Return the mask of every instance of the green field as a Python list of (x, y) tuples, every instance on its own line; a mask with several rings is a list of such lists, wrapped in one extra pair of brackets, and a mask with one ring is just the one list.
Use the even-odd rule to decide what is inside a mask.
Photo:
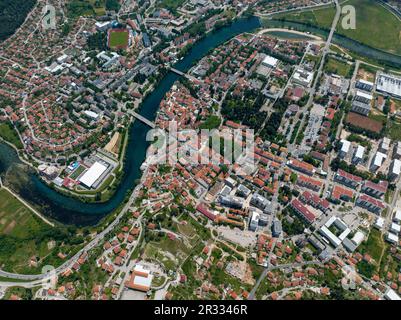
[(388, 128), (388, 137), (393, 140), (401, 140), (401, 124), (399, 121), (395, 120), (391, 121), (390, 122)]
[(129, 34), (127, 30), (122, 31), (118, 30), (111, 30), (109, 34), (109, 48), (114, 49), (120, 49), (125, 48), (128, 46), (129, 40)]
[(40, 241), (40, 235), (53, 229), (38, 218), (17, 199), (4, 189), (0, 189), (0, 268), (9, 271), (21, 272), (25, 270), (29, 270), (28, 264), (31, 257), (36, 256), (41, 259), (48, 255), (51, 251), (48, 247), (48, 243)]
[(341, 76), (350, 78), (351, 77), (350, 72), (351, 74), (351, 65), (332, 57), (329, 57), (325, 66), (324, 70), (328, 73), (333, 73)]
[(169, 10), (173, 13), (176, 13), (177, 9), (187, 0), (158, 0), (156, 6), (159, 8), (164, 8)]
[(82, 173), (86, 170), (86, 167), (85, 167), (81, 165), (68, 177), (74, 180), (77, 180)]
[(22, 149), (23, 147), (22, 143), (19, 138), (16, 132), (11, 126), (11, 125), (5, 123), (1, 123), (3, 124), (0, 124), (0, 137), (9, 142), (15, 146), (19, 149)]
[(73, 0), (68, 3), (67, 7), (68, 11), (68, 15), (73, 18), (81, 16), (101, 16), (106, 14), (106, 10), (118, 11), (120, 7), (118, 0)]
[[(337, 32), (372, 47), (396, 54), (401, 54), (401, 21), (388, 10), (373, 0), (350, 0), (342, 3), (342, 5), (351, 5), (355, 7), (356, 15), (356, 30), (346, 30), (342, 28), (340, 21), (337, 27)], [(315, 25), (326, 29), (330, 28), (335, 12), (334, 6), (329, 8), (319, 9), (303, 12), (278, 15), (277, 18), (279, 18), (291, 21), (305, 23)]]

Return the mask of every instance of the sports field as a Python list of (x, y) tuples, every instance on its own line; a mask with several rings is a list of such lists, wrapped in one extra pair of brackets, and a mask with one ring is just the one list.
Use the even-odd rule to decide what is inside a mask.
[[(342, 28), (341, 19), (337, 28), (337, 32), (367, 45), (392, 53), (401, 55), (401, 21), (394, 14), (378, 3), (373, 0), (350, 0), (342, 2), (341, 6), (350, 5), (355, 7), (356, 19), (356, 29), (346, 30)], [(296, 22), (306, 23), (318, 26), (326, 29), (330, 28), (332, 22), (335, 14), (335, 7), (318, 9), (302, 12), (278, 15), (277, 17)]]
[(108, 36), (108, 44), (109, 48), (114, 49), (124, 49), (128, 46), (129, 42), (129, 34), (128, 30), (120, 29), (116, 30), (110, 30)]

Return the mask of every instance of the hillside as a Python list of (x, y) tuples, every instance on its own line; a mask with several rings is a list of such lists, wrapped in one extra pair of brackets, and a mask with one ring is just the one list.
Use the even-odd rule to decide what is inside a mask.
[(15, 32), (25, 20), (26, 17), (30, 11), (34, 6), (36, 4), (36, 0), (0, 0), (0, 41), (5, 40)]

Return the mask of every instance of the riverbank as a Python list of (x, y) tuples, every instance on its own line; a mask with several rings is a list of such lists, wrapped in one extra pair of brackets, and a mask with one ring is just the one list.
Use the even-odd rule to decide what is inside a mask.
[[(367, 57), (367, 62), (374, 63), (396, 69), (401, 69), (401, 56), (386, 52), (381, 50), (359, 42), (339, 33), (335, 33), (332, 40), (332, 43), (348, 50), (362, 60)], [(326, 39), (329, 33), (328, 29), (310, 24), (271, 18), (272, 19), (263, 19), (262, 24), (264, 28), (269, 28), (286, 29), (290, 31), (309, 32), (309, 33)]]
[[(64, 224), (71, 224), (79, 226), (85, 226), (96, 225), (105, 217), (118, 208), (125, 198), (135, 187), (143, 174), (140, 169), (150, 143), (146, 141), (146, 136), (150, 128), (138, 121), (133, 122), (129, 135), (130, 139), (126, 149), (126, 163), (122, 179), (113, 196), (109, 201), (100, 204), (84, 203), (73, 198), (62, 195), (43, 183), (39, 177), (33, 174), (27, 174), (27, 186), (17, 191), (19, 195), (35, 207), (40, 208), (43, 214), (48, 217)], [(210, 51), (237, 35), (255, 30), (261, 27), (259, 18), (254, 17), (238, 19), (230, 25), (212, 33), (200, 40), (188, 51), (187, 55), (173, 67), (179, 70), (187, 71)], [(140, 114), (151, 121), (155, 119), (161, 101), (172, 86), (180, 77), (172, 72), (168, 72), (160, 81), (151, 94), (146, 97), (140, 108)], [(0, 145), (0, 174), (5, 172), (13, 165), (20, 161), (14, 149)]]

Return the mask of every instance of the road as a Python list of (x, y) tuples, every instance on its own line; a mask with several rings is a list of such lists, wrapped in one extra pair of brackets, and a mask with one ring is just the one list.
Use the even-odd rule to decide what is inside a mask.
[(30, 283), (25, 283), (25, 285), (38, 285), (38, 281), (42, 281), (49, 280), (54, 274), (58, 275), (60, 274), (72, 266), (78, 259), (82, 253), (89, 251), (98, 245), (105, 237), (109, 233), (118, 225), (120, 221), (132, 205), (136, 198), (142, 186), (143, 179), (147, 176), (145, 171), (142, 177), (142, 182), (136, 187), (129, 200), (122, 210), (118, 215), (109, 225), (81, 250), (71, 258), (60, 266), (55, 269), (53, 274), (46, 273), (34, 275), (26, 275), (11, 273), (0, 270), (0, 277), (10, 278), (10, 282), (0, 282), (0, 286), (4, 286), (13, 283), (13, 285), (20, 285), (20, 282), (12, 282), (12, 279), (27, 281), (33, 281)]
[[(322, 53), (322, 58), (316, 75), (314, 79), (313, 85), (309, 93), (309, 98), (305, 107), (306, 111), (312, 106), (315, 93), (316, 93), (316, 88), (323, 72), (323, 70), (327, 54), (330, 52), (330, 47), (332, 40), (334, 34), (341, 15), (341, 8), (338, 0), (335, 0), (336, 8), (336, 14), (333, 20), (331, 28)], [(308, 117), (303, 117), (301, 123), (300, 128), (303, 128), (305, 120)], [(293, 151), (294, 147), (294, 144), (291, 144), (288, 149)]]
[[(336, 8), (336, 14), (333, 21), (331, 28), (330, 33), (328, 37), (324, 49), (323, 47), (323, 52), (321, 62), (316, 76), (314, 80), (313, 86), (310, 91), (310, 96), (308, 101), (306, 105), (306, 110), (312, 105), (314, 96), (316, 92), (316, 88), (319, 80), (322, 74), (325, 60), (327, 55), (330, 51), (330, 45), (339, 20), (341, 15), (341, 8), (339, 4), (338, 0), (335, 0)], [(249, 296), (249, 300), (254, 299), (255, 294), (261, 282), (263, 281), (267, 274), (267, 273), (273, 268), (269, 267), (265, 269), (252, 290), (251, 291)], [(302, 122), (300, 128), (302, 128), (306, 117), (303, 117)], [(293, 265), (288, 265), (291, 266)], [(283, 267), (285, 266), (280, 266)]]

